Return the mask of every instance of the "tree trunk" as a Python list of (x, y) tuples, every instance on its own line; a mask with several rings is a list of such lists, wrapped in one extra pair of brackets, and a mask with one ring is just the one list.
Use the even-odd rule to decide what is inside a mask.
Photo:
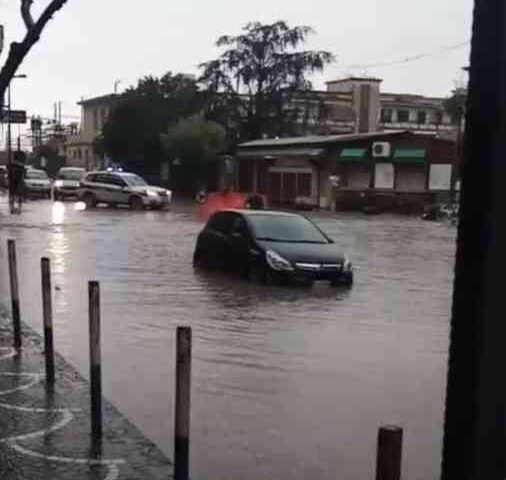
[(22, 2), (22, 15), (28, 30), (25, 37), (21, 43), (15, 42), (11, 43), (7, 59), (0, 72), (0, 109), (3, 107), (4, 97), (6, 91), (11, 80), (15, 75), (18, 68), (32, 47), (39, 39), (44, 28), (52, 17), (54, 13), (61, 9), (68, 0), (52, 0), (36, 22), (32, 23), (26, 20), (27, 18), (31, 19), (27, 6), (31, 6), (31, 2)]

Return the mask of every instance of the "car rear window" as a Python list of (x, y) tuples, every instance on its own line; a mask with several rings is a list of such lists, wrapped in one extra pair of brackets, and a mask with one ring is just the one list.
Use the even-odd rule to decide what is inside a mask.
[(328, 239), (323, 234), (313, 223), (303, 216), (287, 215), (259, 215), (250, 215), (249, 220), (252, 227), (255, 237), (260, 240), (301, 243), (328, 243)]
[(85, 173), (84, 171), (76, 170), (60, 170), (58, 173), (57, 177), (58, 179), (71, 180), (76, 180), (76, 181), (81, 179)]
[(85, 181), (90, 182), (96, 182), (97, 175), (95, 174), (89, 174), (85, 177)]
[(238, 216), (231, 213), (224, 212), (216, 214), (210, 219), (206, 228), (212, 230), (222, 233), (227, 234), (231, 231), (234, 221)]
[(25, 177), (29, 179), (48, 179), (48, 177), (46, 173), (42, 171), (29, 171), (31, 170), (27, 171)]

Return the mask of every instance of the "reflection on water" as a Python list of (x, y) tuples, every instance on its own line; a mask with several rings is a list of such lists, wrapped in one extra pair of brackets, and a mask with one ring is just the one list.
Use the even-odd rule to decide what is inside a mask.
[[(357, 265), (356, 284), (352, 290), (330, 288), (324, 283), (312, 289), (262, 286), (217, 273), (193, 272), (191, 258), (196, 235), (201, 226), (189, 212), (131, 212), (125, 209), (100, 209), (83, 213), (68, 204), (28, 203), (21, 218), (0, 220), (0, 260), (5, 260), (5, 238), (10, 235), (18, 239), (24, 317), (40, 330), (40, 307), (39, 302), (40, 278), (32, 273), (43, 254), (52, 257), (54, 284), (56, 347), (87, 376), (87, 280), (100, 279), (102, 294), (104, 385), (106, 395), (172, 457), (175, 327), (186, 323), (194, 328), (194, 359), (192, 395), (192, 470), (194, 478), (258, 480), (262, 479), (321, 480), (373, 478), (376, 431), (380, 423), (400, 423), (405, 429), (404, 477), (410, 480), (437, 478), (440, 453), (451, 281), (452, 277), (454, 229), (409, 218), (350, 216), (315, 218)], [(6, 275), (0, 268), (0, 299), (7, 299)]]
[(59, 225), (63, 223), (65, 216), (65, 204), (62, 202), (54, 202), (52, 205), (52, 223), (56, 225)]

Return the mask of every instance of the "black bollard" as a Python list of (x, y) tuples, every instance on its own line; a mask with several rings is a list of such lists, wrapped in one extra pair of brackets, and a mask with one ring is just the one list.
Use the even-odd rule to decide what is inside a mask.
[(47, 258), (41, 258), (41, 275), (42, 291), (43, 313), (44, 334), (45, 356), (46, 380), (47, 384), (53, 385), (55, 381), (54, 352), (53, 333), (52, 299), (50, 269), (50, 260)]
[(377, 457), (376, 480), (401, 480), (402, 449), (402, 443), (403, 431), (400, 427), (394, 426), (384, 426), (379, 429), (378, 434)]
[(19, 293), (17, 267), (16, 248), (15, 240), (10, 239), (7, 241), (8, 247), (8, 255), (9, 269), (10, 283), (11, 299), (12, 313), (14, 336), (14, 348), (19, 350), (22, 346), (21, 329), (20, 310)]
[(100, 441), (102, 437), (102, 396), (101, 373), (101, 359), (100, 336), (100, 290), (99, 283), (92, 280), (89, 284), (89, 331), (90, 353), (90, 376), (91, 398), (91, 427), (92, 439), (95, 441)]
[(190, 423), (191, 380), (192, 331), (190, 327), (177, 327), (177, 335), (176, 396), (175, 411), (174, 480), (189, 480), (189, 445)]

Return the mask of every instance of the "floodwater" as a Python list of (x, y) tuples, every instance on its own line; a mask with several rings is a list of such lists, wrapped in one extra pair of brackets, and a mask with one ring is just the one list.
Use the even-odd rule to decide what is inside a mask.
[(262, 286), (215, 273), (194, 273), (190, 260), (200, 225), (189, 208), (166, 212), (132, 212), (120, 209), (75, 210), (72, 202), (54, 204), (42, 201), (27, 204), (22, 215), (8, 216), (5, 202), (0, 203), (0, 303), (8, 304), (6, 238), (17, 239), (22, 319), (41, 332), (40, 256), (49, 256), (52, 261), (56, 348), (86, 376), (88, 372), (87, 280), (100, 280), (102, 300), (103, 383), (105, 395), (172, 458), (175, 335), (177, 325), (193, 326), (194, 352), (192, 388), (191, 462), (192, 478), (204, 480), (250, 480), (273, 479), (296, 480), (369, 480), (374, 478), (376, 431), (381, 424), (400, 424), (405, 430), (403, 478), (407, 480), (434, 480), (439, 473), (455, 239), (455, 228), (407, 217), (350, 215), (316, 215), (312, 216), (337, 242), (356, 265), (355, 287), (348, 291), (317, 284), (314, 289)]

